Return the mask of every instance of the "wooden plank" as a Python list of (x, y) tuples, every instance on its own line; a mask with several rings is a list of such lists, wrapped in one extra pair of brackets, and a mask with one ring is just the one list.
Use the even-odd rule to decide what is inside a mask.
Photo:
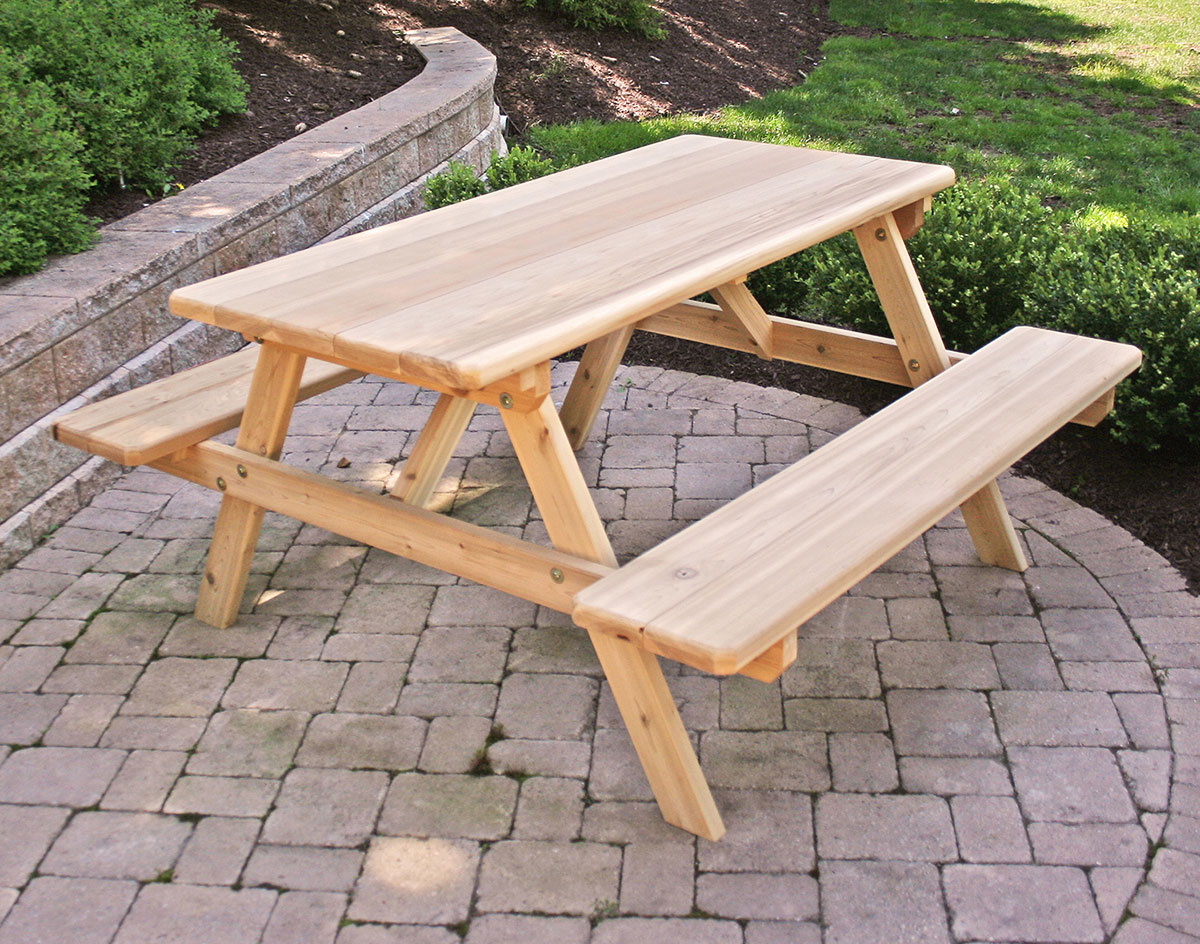
[[(575, 593), (613, 571), (610, 567), (527, 542), (400, 501), (215, 442), (194, 445), (180, 454), (155, 461), (154, 467), (213, 489), (218, 476), (226, 479), (228, 495), (398, 555), (532, 601), (560, 612), (570, 612)], [(239, 464), (246, 469), (246, 476), (237, 474)]]
[(586, 442), (623, 357), (634, 330), (633, 326), (626, 326), (588, 344), (581, 359), (560, 412), (560, 417), (572, 449), (578, 451)]
[(744, 330), (752, 342), (753, 350), (760, 358), (768, 360), (773, 358), (772, 321), (747, 287), (744, 278), (711, 288), (710, 292), (722, 310), (734, 317)]
[(952, 183), (953, 171), (943, 167), (748, 142), (708, 139), (675, 140), (609, 159), (603, 168), (575, 169), (428, 215), (430, 222), (403, 221), (380, 228), (351, 245), (314, 247), (250, 276), (238, 272), (173, 294), (173, 311), (323, 356), (335, 354), (374, 372), (403, 368), (415, 377), (457, 389), (485, 386), (527, 364), (540, 362), (882, 213), (904, 206)]
[(777, 680), (788, 667), (795, 662), (798, 654), (798, 638), (796, 633), (789, 633), (762, 653), (743, 666), (738, 673), (766, 683), (771, 683)]
[[(890, 213), (854, 229), (854, 234), (905, 364), (915, 384), (925, 382), (950, 366), (950, 361), (894, 217)], [(979, 557), (986, 563), (1020, 572), (1029, 566), (1010, 521), (1006, 507), (998, 488), (988, 487), (962, 505), (962, 511)]]
[(908, 240), (920, 229), (924, 222), (926, 214), (930, 211), (932, 204), (932, 198), (928, 196), (919, 200), (893, 211), (893, 215), (896, 221), (899, 232), (903, 239)]
[(637, 640), (650, 650), (721, 675), (736, 671), (823, 608), (985, 485), (1004, 469), (1137, 367), (1141, 353), (1131, 346), (1020, 327), (997, 339), (957, 366), (916, 389), (800, 461), (581, 592), (572, 618), (586, 628)]
[[(642, 648), (618, 636), (589, 632), (592, 642), (665, 821), (695, 834), (716, 841), (724, 832), (724, 827), (656, 657)], [(524, 414), (503, 413), (504, 421), (553, 543), (561, 550), (611, 566), (617, 562), (553, 404), (547, 396), (542, 409)]]
[[(198, 619), (221, 629), (236, 621), (265, 510), (263, 506), (227, 495), (222, 501), (201, 582), (195, 614)], [(237, 439), (238, 449), (276, 460), (281, 452), (305, 364), (303, 356), (265, 345), (259, 354)]]
[[(260, 349), (253, 345), (235, 353), (89, 405), (60, 418), (53, 426), (55, 439), (125, 465), (139, 465), (236, 427), (240, 423)], [(313, 360), (306, 364), (296, 400), (303, 400), (362, 376), (361, 372), (346, 367)]]
[(391, 491), (391, 496), (419, 507), (427, 506), (435, 488), (475, 412), (476, 402), (442, 393), (439, 398), (414, 447), (402, 468), (398, 479)]

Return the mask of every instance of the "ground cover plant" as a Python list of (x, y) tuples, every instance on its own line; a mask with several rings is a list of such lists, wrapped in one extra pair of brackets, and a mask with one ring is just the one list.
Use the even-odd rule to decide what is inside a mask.
[[(824, 60), (803, 85), (711, 114), (669, 116), (641, 122), (583, 123), (533, 128), (530, 139), (563, 167), (680, 133), (695, 132), (948, 163), (958, 168), (963, 182), (936, 202), (930, 221), (910, 246), (949, 345), (970, 351), (1015, 323), (1038, 324), (1136, 343), (1147, 353), (1147, 364), (1126, 386), (1111, 428), (1120, 440), (1147, 448), (1200, 449), (1200, 307), (1196, 287), (1200, 280), (1200, 85), (1195, 64), (1176, 53), (1190, 16), (1185, 1), (1163, 0), (1137, 4), (1112, 0), (1097, 12), (1081, 0), (1040, 0), (1036, 3), (921, 0), (886, 7), (859, 0), (833, 0), (829, 15), (855, 31), (827, 41)], [(762, 271), (752, 283), (779, 313), (813, 315), (877, 331), (883, 322), (853, 242), (843, 238)]]
[[(210, 17), (183, 0), (7, 0), (0, 7), (0, 55), (5, 59), (0, 124), (19, 127), (20, 141), (7, 143), (0, 193), (0, 275), (34, 270), (50, 252), (74, 251), (84, 246), (81, 186), (110, 183), (160, 192), (171, 182), (170, 172), (188, 150), (202, 127), (221, 114), (244, 108), (244, 84), (231, 65), (231, 46), (209, 27)], [(61, 227), (46, 226), (42, 210), (56, 205)], [(26, 120), (34, 102), (43, 115), (37, 121)], [(15, 160), (8, 149), (20, 151)]]

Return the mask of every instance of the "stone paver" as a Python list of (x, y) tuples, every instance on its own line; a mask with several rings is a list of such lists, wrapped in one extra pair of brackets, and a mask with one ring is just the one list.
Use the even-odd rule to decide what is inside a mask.
[[(239, 621), (219, 630), (190, 616), (219, 496), (145, 469), (126, 473), (0, 578), (0, 944), (459, 944), (1084, 944), (1173, 944), (1200, 941), (1200, 607), (1178, 574), (1124, 531), (1039, 483), (1007, 474), (1000, 479), (1033, 564), (1024, 576), (979, 565), (960, 514), (954, 513), (800, 628), (797, 660), (775, 684), (705, 675), (664, 660), (669, 685), (729, 831), (718, 843), (697, 839), (663, 822), (588, 639), (565, 616), (269, 513)], [(580, 463), (619, 556), (645, 549), (859, 421), (858, 410), (800, 395), (654, 368), (623, 368)], [(375, 380), (348, 385), (298, 407), (285, 459), (379, 490), (435, 399), (408, 386)], [(464, 519), (548, 541), (496, 409), (479, 409), (435, 500)], [(556, 403), (575, 365), (555, 367)]]

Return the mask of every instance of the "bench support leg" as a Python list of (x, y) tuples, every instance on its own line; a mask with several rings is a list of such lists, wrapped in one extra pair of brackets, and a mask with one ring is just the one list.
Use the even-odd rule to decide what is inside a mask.
[[(723, 835), (724, 827), (656, 657), (630, 642), (603, 633), (590, 632), (591, 640), (666, 822), (713, 841)], [(559, 419), (548, 396), (539, 408), (526, 414), (502, 410), (504, 421), (551, 538), (559, 550), (615, 567), (616, 559)]]
[[(195, 613), (197, 619), (220, 628), (228, 627), (237, 617), (265, 510), (260, 506), (227, 495), (222, 502), (202, 580)], [(276, 460), (282, 450), (304, 367), (306, 357), (265, 344), (260, 352), (237, 440), (237, 448)]]
[(402, 467), (398, 480), (390, 491), (392, 496), (419, 507), (426, 507), (456, 447), (474, 414), (476, 405), (473, 401), (443, 393), (436, 404), (412, 451)]
[[(867, 222), (853, 231), (914, 387), (950, 367), (950, 360), (905, 246), (900, 228), (892, 214)], [(978, 553), (985, 563), (1023, 572), (1028, 565), (998, 487), (992, 482), (967, 500), (961, 508)]]
[(572, 449), (578, 451), (585, 444), (634, 331), (631, 325), (593, 341), (587, 345), (560, 412), (561, 423), (565, 429)]

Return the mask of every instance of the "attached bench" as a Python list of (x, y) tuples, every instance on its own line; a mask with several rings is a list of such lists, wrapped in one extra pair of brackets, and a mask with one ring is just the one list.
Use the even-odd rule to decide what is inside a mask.
[[(247, 400), (260, 349), (253, 344), (237, 352), (87, 406), (60, 418), (52, 427), (55, 439), (127, 466), (146, 464), (239, 426)], [(297, 400), (306, 399), (363, 376), (361, 372), (311, 358), (306, 364)]]
[(573, 618), (578, 625), (637, 643), (647, 650), (719, 675), (743, 671), (750, 663), (771, 663), (777, 676), (794, 657), (796, 629), (1130, 374), (1142, 361), (1139, 349), (1126, 345), (1021, 326), (999, 338), (780, 473), (577, 594)]

